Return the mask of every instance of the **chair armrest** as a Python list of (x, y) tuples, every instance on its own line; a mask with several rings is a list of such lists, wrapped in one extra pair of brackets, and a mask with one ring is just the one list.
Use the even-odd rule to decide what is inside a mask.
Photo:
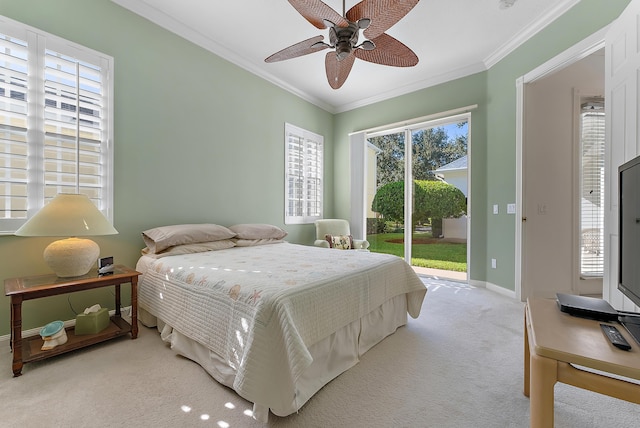
[(354, 248), (357, 249), (368, 249), (370, 245), (370, 243), (366, 240), (353, 240)]
[(315, 240), (314, 243), (314, 245), (319, 247), (326, 248), (330, 248), (329, 242), (325, 240)]

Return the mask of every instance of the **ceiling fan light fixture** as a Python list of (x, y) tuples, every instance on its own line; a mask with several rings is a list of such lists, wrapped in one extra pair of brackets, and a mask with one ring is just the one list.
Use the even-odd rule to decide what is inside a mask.
[(369, 51), (374, 50), (376, 47), (375, 43), (369, 40), (365, 40), (362, 44), (357, 47), (359, 47), (364, 50)]
[(320, 41), (314, 43), (309, 47), (312, 49), (318, 49), (331, 48), (331, 46), (324, 42)]
[(339, 43), (336, 47), (336, 56), (337, 54), (338, 61), (342, 61), (344, 58), (348, 57), (351, 52), (352, 48), (350, 44), (346, 43)]
[(323, 19), (323, 22), (325, 26), (325, 28), (329, 28), (334, 27), (337, 25), (331, 21), (327, 19)]
[(363, 30), (369, 27), (371, 20), (368, 18), (363, 18), (359, 20), (358, 19), (357, 25), (359, 29)]

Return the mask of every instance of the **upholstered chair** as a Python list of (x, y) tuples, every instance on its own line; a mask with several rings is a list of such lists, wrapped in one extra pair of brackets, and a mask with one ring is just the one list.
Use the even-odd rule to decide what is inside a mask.
[(367, 250), (369, 247), (369, 242), (365, 240), (357, 240), (352, 238), (350, 231), (350, 226), (348, 221), (343, 219), (322, 219), (315, 221), (316, 233), (316, 238), (314, 245), (325, 248), (335, 248), (346, 249)]

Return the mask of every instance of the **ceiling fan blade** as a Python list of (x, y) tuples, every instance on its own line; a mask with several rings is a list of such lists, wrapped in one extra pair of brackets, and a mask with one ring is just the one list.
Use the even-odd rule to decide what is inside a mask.
[(295, 44), (273, 54), (265, 59), (265, 62), (269, 63), (281, 61), (305, 55), (325, 49), (330, 46), (321, 42), (325, 38), (320, 35)]
[(370, 62), (385, 65), (399, 67), (408, 67), (415, 66), (419, 61), (417, 55), (408, 47), (393, 37), (384, 33), (372, 40), (376, 47), (372, 50), (354, 49), (354, 55), (358, 58)]
[(347, 27), (349, 24), (347, 20), (329, 6), (320, 0), (289, 0), (290, 4), (307, 20), (318, 29), (324, 29), (328, 27), (325, 21), (329, 21), (334, 24), (340, 27)]
[(363, 18), (367, 18), (371, 20), (370, 25), (364, 30), (364, 34), (368, 39), (373, 39), (379, 36), (396, 23), (402, 18), (417, 4), (419, 0), (387, 0), (383, 1), (377, 0), (363, 0), (354, 6), (346, 13), (346, 17), (349, 21), (356, 22)]
[(327, 52), (325, 59), (325, 66), (327, 78), (330, 85), (333, 89), (339, 89), (345, 82), (351, 70), (355, 60), (355, 56), (351, 53), (341, 61), (338, 60), (336, 52)]

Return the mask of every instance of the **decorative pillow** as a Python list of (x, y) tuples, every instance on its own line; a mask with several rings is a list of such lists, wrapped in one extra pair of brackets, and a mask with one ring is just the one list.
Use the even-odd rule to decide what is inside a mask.
[(142, 250), (142, 254), (145, 255), (151, 256), (157, 259), (160, 258), (173, 255), (187, 254), (220, 250), (231, 248), (236, 246), (235, 241), (226, 239), (226, 240), (187, 244), (174, 246), (164, 250), (159, 253), (151, 253), (148, 247), (147, 247)]
[(244, 247), (262, 245), (269, 244), (273, 244), (285, 242), (281, 239), (270, 238), (268, 239), (235, 239), (233, 240), (238, 247)]
[(326, 234), (325, 238), (329, 243), (330, 248), (340, 249), (342, 250), (349, 249), (353, 249), (353, 240), (352, 235), (330, 235)]
[(147, 230), (142, 233), (143, 240), (148, 248), (150, 253), (159, 253), (165, 249), (179, 245), (206, 242), (210, 242), (228, 239), (235, 237), (236, 233), (223, 226), (212, 224), (182, 224), (178, 225), (163, 226)]
[(282, 239), (287, 236), (287, 232), (277, 226), (266, 224), (237, 224), (229, 227), (230, 230), (236, 233), (238, 239), (247, 239), (251, 240), (260, 239)]

